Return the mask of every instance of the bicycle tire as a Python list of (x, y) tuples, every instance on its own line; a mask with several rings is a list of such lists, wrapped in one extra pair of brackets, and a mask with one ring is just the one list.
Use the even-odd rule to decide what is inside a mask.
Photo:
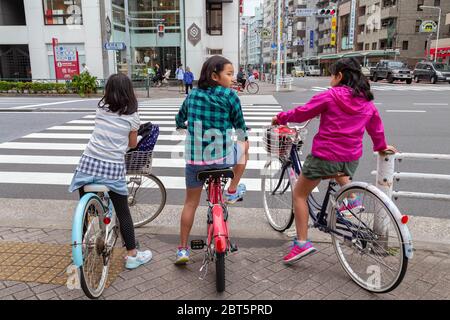
[[(92, 222), (99, 221), (99, 228), (101, 228), (104, 211), (101, 201), (96, 195), (92, 195), (86, 204), (82, 221), (83, 225), (82, 249), (83, 255), (83, 264), (80, 268), (80, 281), (81, 287), (86, 296), (92, 299), (97, 299), (100, 297), (104, 290), (108, 276), (109, 271), (110, 259), (106, 259), (106, 264), (100, 251), (102, 245), (104, 246), (106, 242), (106, 238), (102, 240), (101, 237), (106, 235), (100, 230), (100, 239), (95, 238), (95, 243), (90, 239), (86, 239), (90, 227)], [(92, 278), (95, 274), (89, 270), (87, 258), (89, 254), (86, 249), (94, 245), (95, 247), (93, 253), (101, 264), (98, 263), (94, 268), (101, 267), (101, 274), (99, 280), (98, 277)], [(89, 219), (88, 216), (92, 211), (88, 212), (90, 208), (95, 209), (94, 214), (94, 219)], [(95, 280), (98, 279), (98, 285), (94, 287), (92, 285), (92, 280)]]
[[(350, 223), (358, 222), (358, 234), (356, 238), (352, 237), (351, 244), (349, 240), (339, 241), (335, 233), (331, 232), (333, 245), (339, 262), (345, 271), (355, 283), (367, 291), (375, 293), (386, 293), (392, 291), (400, 284), (404, 277), (407, 269), (408, 261), (406, 254), (406, 249), (402, 233), (400, 230), (399, 223), (389, 208), (394, 204), (388, 204), (367, 188), (359, 186), (354, 186), (341, 191), (336, 197), (336, 202), (338, 206), (347, 195), (365, 193), (374, 199), (374, 208), (372, 214), (367, 201), (361, 204), (361, 212), (352, 212), (350, 217), (340, 221), (344, 221), (356, 219)], [(360, 276), (352, 265), (353, 257), (351, 261), (344, 255), (343, 247), (341, 243), (347, 247), (351, 246), (359, 255), (359, 262), (362, 262), (363, 256), (375, 255), (376, 257), (371, 257), (372, 264), (366, 268), (366, 275), (371, 272), (374, 274), (370, 276), (365, 280)], [(379, 280), (384, 277), (373, 261), (382, 258), (386, 258), (392, 260), (397, 260), (398, 266), (392, 280), (388, 283), (382, 286), (381, 284), (373, 285), (377, 280), (375, 277), (375, 271), (379, 273)], [(361, 217), (366, 212), (374, 218), (372, 222), (375, 226), (375, 220), (388, 218), (392, 222), (388, 237), (383, 241), (383, 236), (373, 231), (377, 227), (370, 228), (370, 222), (363, 223)], [(337, 217), (341, 215), (336, 208), (329, 213), (331, 230), (337, 230)], [(389, 247), (390, 243), (391, 235), (394, 230), (398, 240), (398, 249), (394, 246)], [(390, 259), (397, 252), (399, 252), (398, 257)], [(387, 225), (383, 219), (383, 228), (386, 228)], [(391, 269), (389, 265), (383, 261), (384, 265)], [(365, 225), (369, 228), (362, 229)], [(378, 244), (378, 238), (382, 240)], [(383, 217), (383, 213), (387, 214)], [(376, 236), (373, 242), (374, 235)]]
[(254, 82), (250, 82), (247, 86), (246, 89), (248, 93), (253, 94), (257, 94), (259, 91), (259, 86), (258, 84)]
[[(167, 192), (165, 187), (161, 180), (152, 174), (134, 175), (127, 175), (127, 185), (129, 189), (128, 202), (133, 221), (134, 228), (140, 227), (154, 220), (161, 213), (165, 206), (167, 198)], [(139, 204), (139, 199), (144, 199), (150, 203), (144, 207), (144, 204)], [(157, 189), (152, 187), (153, 182), (157, 187), (159, 194), (147, 190)], [(131, 182), (131, 178), (141, 179), (141, 181)], [(142, 183), (143, 178), (150, 180)], [(156, 198), (157, 196), (157, 200), (153, 200)]]
[(216, 288), (217, 292), (223, 292), (225, 289), (225, 253), (216, 253), (216, 261), (215, 259), (216, 265)]
[[(269, 167), (273, 161), (277, 161), (278, 163), (275, 168), (282, 165), (282, 162), (277, 158), (272, 158), (265, 163), (263, 177), (261, 180), (261, 187), (263, 198), (263, 204), (266, 217), (269, 223), (273, 229), (279, 232), (283, 232), (289, 228), (290, 228), (294, 220), (294, 215), (292, 199), (292, 187), (290, 184), (287, 169), (283, 173), (280, 171), (275, 173), (275, 175), (279, 174), (279, 176), (269, 180), (268, 177), (273, 177), (271, 170)], [(279, 209), (279, 216), (282, 215), (281, 219), (278, 219), (276, 211), (270, 204), (271, 201), (275, 201), (280, 206), (284, 206), (284, 208)], [(269, 201), (269, 195), (276, 196), (272, 192), (277, 192), (280, 190), (280, 197), (270, 197), (273, 200)], [(282, 179), (284, 179), (279, 186), (278, 185)], [(270, 190), (266, 190), (268, 186)], [(289, 189), (289, 193), (285, 192)], [(268, 171), (270, 171), (268, 176)]]

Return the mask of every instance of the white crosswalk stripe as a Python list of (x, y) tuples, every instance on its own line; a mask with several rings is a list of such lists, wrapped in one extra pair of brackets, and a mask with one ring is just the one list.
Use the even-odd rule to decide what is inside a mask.
[[(43, 185), (64, 186), (62, 192), (66, 192), (76, 166), (94, 128), (94, 120), (95, 116), (94, 111), (80, 119), (69, 121), (63, 124), (50, 127), (40, 132), (28, 134), (14, 141), (0, 143), (0, 185), (26, 185), (38, 188)], [(139, 109), (141, 120), (143, 122), (151, 121), (160, 126), (160, 135), (154, 153), (152, 164), (154, 170), (158, 170), (158, 176), (163, 182), (168, 190), (179, 190), (185, 188), (184, 171), (185, 162), (183, 157), (185, 136), (175, 135), (175, 118), (183, 99), (154, 103), (145, 102), (140, 104)], [(278, 105), (243, 105), (242, 108), (247, 125), (251, 128), (249, 135), (251, 146), (249, 151), (250, 159), (242, 182), (246, 184), (248, 191), (260, 191), (260, 176), (267, 157), (261, 142), (262, 126), (269, 125), (273, 116), (283, 109)]]
[[(450, 87), (448, 86), (431, 86), (425, 85), (421, 86), (405, 85), (401, 85), (395, 84), (391, 85), (385, 84), (387, 85), (371, 85), (371, 90), (378, 91), (450, 91)], [(332, 87), (312, 87), (311, 90), (316, 92), (320, 92), (328, 90), (328, 89)]]

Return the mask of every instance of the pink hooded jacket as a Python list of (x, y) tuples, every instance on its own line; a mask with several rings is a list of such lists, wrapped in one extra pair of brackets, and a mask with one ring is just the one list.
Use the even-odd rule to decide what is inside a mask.
[(312, 156), (329, 161), (346, 162), (358, 160), (362, 155), (362, 141), (366, 129), (374, 144), (373, 151), (381, 151), (387, 148), (382, 121), (376, 108), (372, 102), (366, 100), (363, 96), (353, 97), (351, 88), (344, 86), (337, 86), (315, 96), (306, 104), (286, 112), (282, 112), (277, 115), (279, 124), (285, 124), (288, 122), (294, 122), (301, 123), (320, 115), (320, 122), (319, 131), (313, 139)]

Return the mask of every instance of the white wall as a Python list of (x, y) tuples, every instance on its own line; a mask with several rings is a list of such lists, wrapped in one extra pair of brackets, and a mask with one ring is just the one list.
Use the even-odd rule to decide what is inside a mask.
[(206, 1), (194, 1), (186, 0), (185, 17), (185, 32), (194, 22), (201, 30), (201, 39), (195, 47), (187, 40), (187, 33), (186, 36), (186, 66), (190, 67), (194, 75), (196, 80), (198, 80), (202, 66), (207, 57), (207, 48), (214, 49), (222, 49), (223, 56), (230, 60), (233, 63), (236, 73), (238, 68), (239, 50), (239, 5), (238, 1), (223, 4), (223, 31), (222, 36), (211, 36), (206, 33)]

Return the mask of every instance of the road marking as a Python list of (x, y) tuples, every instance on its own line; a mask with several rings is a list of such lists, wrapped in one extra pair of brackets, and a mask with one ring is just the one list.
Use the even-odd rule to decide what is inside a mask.
[(52, 105), (65, 104), (79, 102), (90, 101), (94, 100), (98, 100), (97, 98), (95, 99), (86, 99), (78, 100), (62, 101), (58, 102), (46, 103), (37, 104), (29, 105), (14, 107), (11, 109), (21, 109), (34, 107), (47, 106)]
[[(173, 120), (172, 124), (175, 120), (175, 117), (173, 116), (161, 116), (157, 115), (143, 116), (141, 114), (140, 119), (143, 120), (152, 120), (156, 123), (160, 123), (156, 121), (159, 119), (171, 119)], [(271, 118), (272, 120), (272, 115), (268, 115), (264, 117), (260, 116), (249, 116), (245, 117), (246, 123), (247, 121), (248, 120), (267, 120), (270, 122)], [(85, 117), (83, 118), (85, 119), (95, 119), (96, 115), (89, 115)]]
[[(94, 126), (71, 126), (67, 125), (69, 126), (55, 126), (45, 129), (47, 132), (47, 130), (54, 131), (52, 130), (65, 131), (92, 131), (94, 130)], [(159, 128), (160, 132), (172, 132), (176, 130), (176, 128), (174, 127), (161, 127)], [(249, 132), (250, 135), (254, 133), (260, 133), (265, 132), (265, 129), (261, 128), (252, 128)]]
[(422, 106), (447, 106), (450, 104), (446, 103), (413, 103), (413, 105)]
[[(145, 115), (173, 115), (173, 116), (177, 115), (178, 111), (139, 111), (139, 114), (140, 116)], [(273, 115), (274, 113), (275, 112), (282, 110), (281, 107), (279, 110), (275, 111), (259, 112), (247, 111), (243, 110), (244, 117), (247, 115)]]
[[(8, 142), (0, 144), (0, 149), (4, 149), (39, 150), (84, 150), (87, 144), (73, 143), (39, 143), (17, 142)], [(185, 145), (180, 140), (180, 144), (176, 145), (160, 145), (156, 144), (154, 151), (157, 152), (168, 152), (183, 153), (185, 149)], [(261, 147), (252, 147), (248, 150), (250, 154), (266, 154), (265, 148)]]
[[(246, 120), (246, 125), (250, 127), (257, 127), (266, 126), (270, 125), (270, 121), (262, 122), (247, 122)], [(95, 122), (95, 120), (73, 120), (66, 123), (70, 124), (94, 124)], [(162, 125), (173, 125), (175, 121), (175, 120), (171, 121), (154, 121), (155, 124)]]
[(426, 111), (424, 110), (386, 110), (386, 112), (397, 113), (426, 113)]

